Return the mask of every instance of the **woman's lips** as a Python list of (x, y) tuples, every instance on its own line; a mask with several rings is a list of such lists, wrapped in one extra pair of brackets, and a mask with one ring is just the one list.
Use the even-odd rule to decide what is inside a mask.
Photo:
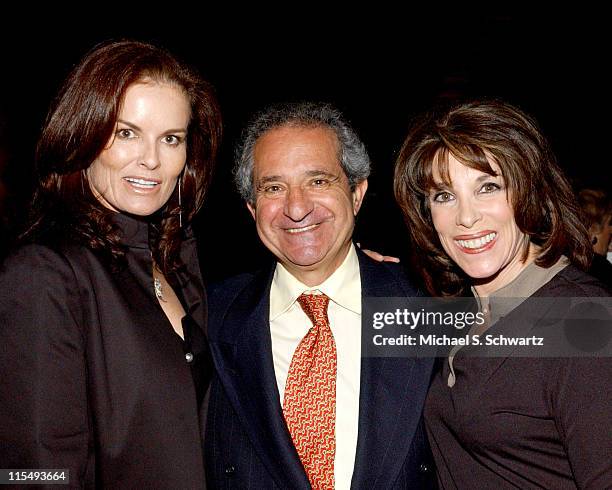
[(140, 193), (153, 191), (162, 183), (158, 180), (139, 177), (124, 177), (124, 181), (134, 190)]
[(486, 231), (486, 232), (470, 235), (462, 235), (454, 238), (454, 242), (462, 252), (470, 254), (477, 254), (491, 249), (495, 244), (497, 237), (497, 233), (492, 231)]

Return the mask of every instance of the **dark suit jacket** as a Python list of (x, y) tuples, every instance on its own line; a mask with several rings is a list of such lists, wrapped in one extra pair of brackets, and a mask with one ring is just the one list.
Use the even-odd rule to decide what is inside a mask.
[[(269, 298), (274, 266), (262, 273), (237, 277), (209, 290), (209, 337), (217, 373), (212, 382), (205, 440), (205, 453), (208, 485), (214, 488), (259, 488), (308, 489), (310, 485), (285, 424), (274, 372), (269, 323)], [(433, 363), (432, 359), (398, 358), (362, 358), (358, 437), (352, 489), (428, 488), (432, 474), (429, 451), (421, 422), (421, 414)], [(419, 292), (403, 275), (397, 264), (377, 263), (359, 252), (359, 257), (363, 297), (416, 296)]]
[[(17, 250), (0, 268), (0, 468), (69, 468), (70, 488), (93, 488), (202, 489), (205, 483), (196, 393), (181, 341), (162, 312), (153, 290), (151, 255), (146, 224), (126, 217), (116, 216), (124, 234), (122, 243), (126, 246), (127, 267), (115, 272), (88, 248), (76, 245), (53, 248), (41, 245), (29, 245)], [(184, 299), (186, 308), (200, 329), (205, 324), (206, 304), (193, 239), (188, 239), (181, 250), (185, 268), (177, 272), (175, 291)], [(67, 488), (53, 484), (50, 488)]]

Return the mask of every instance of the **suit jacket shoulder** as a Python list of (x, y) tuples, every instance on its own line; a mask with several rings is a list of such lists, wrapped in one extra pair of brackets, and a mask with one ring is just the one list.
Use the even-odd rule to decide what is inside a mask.
[(362, 296), (387, 297), (397, 296), (402, 297), (408, 297), (423, 296), (415, 281), (411, 280), (404, 267), (400, 264), (388, 262), (379, 262), (372, 259), (358, 249), (358, 255), (362, 280)]
[(211, 340), (217, 339), (220, 333), (221, 326), (226, 315), (233, 307), (236, 300), (240, 297), (238, 307), (243, 303), (243, 298), (255, 296), (259, 298), (266, 293), (261, 288), (269, 288), (275, 267), (275, 263), (266, 268), (253, 273), (245, 273), (230, 277), (224, 280), (213, 283), (207, 286), (206, 291), (209, 309), (208, 314), (208, 335)]
[(244, 290), (255, 277), (257, 273), (245, 273), (230, 277), (221, 281), (215, 282), (206, 286), (207, 295), (216, 306), (221, 307), (226, 304), (229, 303)]

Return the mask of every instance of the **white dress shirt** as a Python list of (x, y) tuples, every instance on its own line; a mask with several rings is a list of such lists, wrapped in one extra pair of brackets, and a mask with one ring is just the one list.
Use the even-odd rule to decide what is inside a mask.
[(295, 350), (301, 340), (312, 326), (312, 323), (295, 300), (304, 292), (323, 293), (329, 297), (328, 316), (337, 351), (336, 414), (335, 430), (336, 438), (336, 451), (334, 463), (335, 489), (349, 489), (354, 467), (358, 430), (361, 357), (361, 284), (358, 257), (352, 244), (341, 266), (326, 280), (318, 286), (310, 287), (303, 284), (278, 263), (275, 271), (270, 294), (270, 321), (273, 361), (280, 399), (282, 405), (289, 367)]

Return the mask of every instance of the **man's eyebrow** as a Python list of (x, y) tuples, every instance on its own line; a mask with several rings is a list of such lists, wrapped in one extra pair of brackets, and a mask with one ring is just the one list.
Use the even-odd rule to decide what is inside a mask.
[[(339, 176), (324, 170), (313, 170), (309, 170), (303, 173), (307, 177), (318, 177), (323, 176), (335, 179), (339, 178)], [(280, 181), (284, 180), (282, 175), (270, 175), (262, 177), (256, 181), (256, 184), (259, 185), (265, 184), (271, 182)]]
[(278, 181), (282, 180), (282, 176), (280, 175), (272, 175), (270, 176), (266, 176), (259, 179), (258, 179), (256, 183), (258, 186), (269, 182)]
[(310, 177), (323, 176), (334, 178), (339, 178), (339, 176), (337, 175), (324, 170), (318, 170), (314, 169), (316, 170), (310, 170), (305, 173), (306, 175)]

